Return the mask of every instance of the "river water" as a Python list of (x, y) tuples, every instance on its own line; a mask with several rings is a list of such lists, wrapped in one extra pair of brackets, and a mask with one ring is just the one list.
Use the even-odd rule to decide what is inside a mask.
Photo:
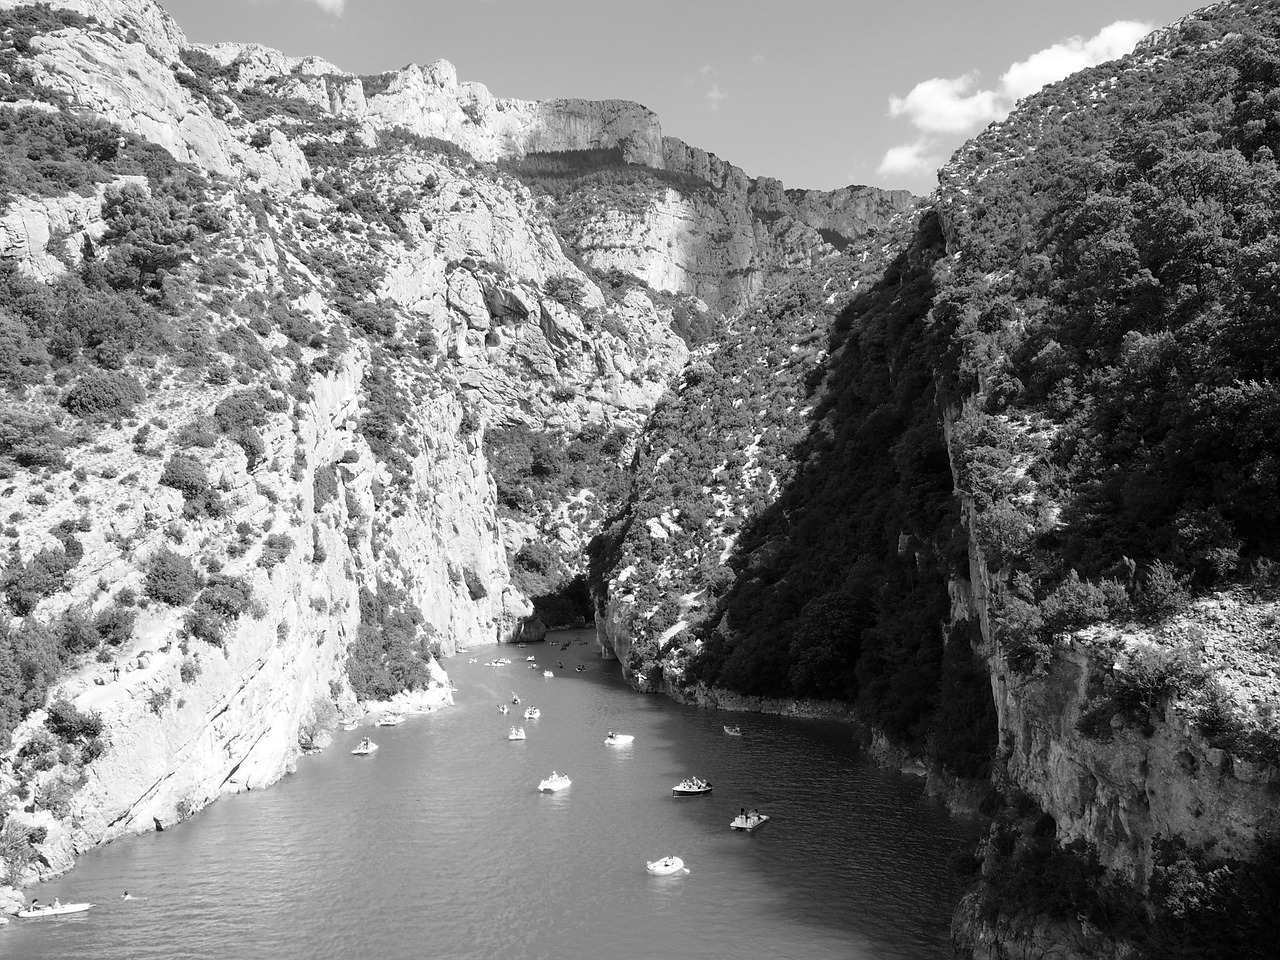
[[(27, 894), (99, 904), (86, 914), (60, 920), (14, 921), (0, 929), (0, 957), (102, 960), (252, 957), (256, 960), (500, 958), (715, 958), (927, 960), (949, 956), (947, 926), (957, 895), (945, 866), (950, 853), (971, 837), (914, 780), (880, 770), (859, 758), (847, 725), (700, 710), (631, 691), (617, 675), (617, 664), (599, 661), (589, 631), (563, 631), (527, 648), (483, 646), (448, 663), (457, 706), (389, 728), (337, 731), (334, 744), (271, 789), (221, 800), (175, 829), (118, 841), (83, 856), (74, 871)], [(753, 834), (732, 832), (728, 823), (744, 805), (774, 818)], [(692, 773), (715, 785), (710, 796), (673, 799), (670, 787)], [(644, 864), (668, 854), (683, 858), (688, 874), (650, 877)], [(537, 783), (554, 769), (569, 774), (573, 785), (558, 794), (538, 793)], [(369, 758), (348, 753), (364, 733), (381, 745)], [(605, 746), (609, 729), (635, 735), (630, 747)], [(524, 702), (505, 716), (496, 708), (516, 691)], [(527, 741), (506, 740), (511, 722), (525, 726)], [(542, 718), (524, 722), (516, 711), (538, 705)], [(501, 654), (515, 662), (496, 669), (483, 663)], [(741, 737), (726, 736), (723, 724), (740, 724)], [(530, 653), (539, 658), (536, 672), (522, 661)]]

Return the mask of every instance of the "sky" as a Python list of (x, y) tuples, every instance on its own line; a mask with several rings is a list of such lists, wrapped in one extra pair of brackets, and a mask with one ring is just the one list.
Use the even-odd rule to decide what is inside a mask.
[(374, 73), (446, 58), (456, 66), (460, 81), (482, 81), (495, 96), (523, 99), (582, 98), (635, 100), (658, 113), (664, 133), (711, 152), (756, 176), (777, 177), (788, 187), (822, 190), (860, 183), (927, 193), (936, 185), (936, 170), (965, 139), (1006, 114), (1017, 99), (1080, 68), (1120, 56), (1150, 29), (1167, 24), (1201, 5), (1193, 0), (1078, 0), (1048, 3), (1007, 0), (545, 0), (160, 0), (193, 42), (257, 42), (295, 56), (317, 55), (354, 74)]

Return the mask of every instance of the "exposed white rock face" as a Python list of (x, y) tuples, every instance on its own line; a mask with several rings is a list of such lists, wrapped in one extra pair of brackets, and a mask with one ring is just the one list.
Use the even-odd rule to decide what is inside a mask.
[[(174, 19), (159, 4), (150, 0), (54, 0), (48, 5), (54, 8), (71, 10), (94, 19), (132, 42), (147, 43), (167, 61), (177, 60), (179, 51), (188, 44), (185, 35)], [(26, 0), (0, 0), (0, 9), (29, 5)]]
[(121, 178), (115, 184), (100, 184), (90, 196), (73, 195), (47, 198), (15, 197), (0, 218), (0, 259), (13, 259), (31, 277), (48, 283), (64, 271), (64, 264), (50, 250), (50, 241), (55, 238), (62, 240), (63, 254), (73, 262), (79, 262), (83, 243), (86, 238), (98, 240), (106, 229), (101, 212), (103, 196), (108, 188), (132, 181), (137, 182), (137, 178)]
[(993, 632), (993, 604), (1003, 585), (990, 571), (973, 529), (972, 507), (966, 503), (963, 508), (969, 524), (969, 581), (952, 584), (954, 615), (975, 622), (983, 638), (980, 652), (988, 662), (998, 722), (1001, 763), (1010, 780), (1055, 818), (1060, 843), (1086, 839), (1097, 851), (1103, 864), (1145, 887), (1153, 862), (1153, 849), (1156, 838), (1181, 839), (1192, 848), (1210, 845), (1218, 857), (1248, 859), (1254, 855), (1258, 839), (1280, 826), (1280, 810), (1275, 803), (1277, 772), (1210, 746), (1188, 715), (1171, 701), (1148, 735), (1129, 726), (1116, 725), (1107, 743), (1085, 736), (1076, 726), (1092, 702), (1091, 685), (1112, 669), (1113, 654), (1092, 648), (1086, 638), (1062, 638), (1046, 671), (1021, 675), (1010, 669)]

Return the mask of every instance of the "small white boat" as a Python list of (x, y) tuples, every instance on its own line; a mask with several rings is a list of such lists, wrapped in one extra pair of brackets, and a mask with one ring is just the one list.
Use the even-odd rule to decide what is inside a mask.
[(732, 726), (725, 725), (723, 728), (725, 734), (732, 736), (740, 736), (741, 732), (740, 727), (736, 725)]
[(372, 753), (378, 749), (378, 745), (372, 741), (369, 737), (364, 737), (356, 747), (350, 751), (354, 755), (367, 755)]
[(504, 657), (499, 657), (494, 662), (498, 665), (509, 665), (512, 661), (508, 658)]
[(531, 656), (526, 657), (526, 661), (529, 662), (535, 662), (536, 660), (536, 656), (531, 655)]
[(610, 732), (603, 742), (608, 745), (618, 746), (631, 744), (634, 739), (634, 735), (620, 734)]
[(526, 735), (523, 727), (518, 728), (512, 725), (508, 736), (508, 740), (526, 740)]
[(524, 713), (524, 719), (529, 720), (535, 720), (540, 718), (540, 710), (535, 707), (529, 707)]
[(752, 811), (751, 813), (741, 813), (729, 824), (734, 831), (740, 831), (751, 832), (768, 822), (770, 818), (769, 816)]
[(344, 720), (342, 724), (343, 730), (350, 731), (356, 729), (358, 725), (358, 720)]
[(95, 904), (89, 903), (72, 903), (64, 904), (56, 903), (49, 905), (32, 906), (17, 912), (16, 916), (25, 919), (34, 919), (59, 916), (85, 912)]
[(470, 657), (467, 662), (470, 664), (473, 664), (478, 662), (478, 658), (476, 657)]
[(581, 664), (575, 665), (575, 672), (586, 672), (586, 666)]
[(673, 796), (678, 797), (698, 796), (708, 794), (712, 791), (712, 784), (697, 777), (688, 777), (672, 788)]
[(509, 712), (508, 706), (504, 703), (499, 705), (499, 709), (498, 707), (500, 713), (505, 714)]
[(553, 671), (549, 670), (544, 670), (542, 675), (546, 678), (552, 678), (554, 675)]
[(381, 727), (386, 726), (395, 726), (404, 722), (405, 718), (401, 714), (394, 712), (388, 712), (381, 715), (375, 725)]
[(646, 869), (651, 875), (660, 876), (671, 875), (687, 871), (681, 858), (674, 856), (668, 856), (656, 861), (646, 863)]
[(552, 775), (539, 783), (538, 790), (544, 792), (555, 792), (566, 788), (571, 785), (571, 780), (567, 775), (559, 774), (553, 771)]

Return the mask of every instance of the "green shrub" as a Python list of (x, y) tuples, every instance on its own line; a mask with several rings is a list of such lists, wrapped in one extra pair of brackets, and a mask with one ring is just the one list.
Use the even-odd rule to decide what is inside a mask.
[(165, 548), (153, 554), (149, 562), (143, 585), (144, 594), (151, 599), (175, 606), (185, 605), (195, 596), (199, 586), (199, 577), (189, 559), (172, 552)]
[(14, 612), (24, 617), (33, 610), (40, 601), (64, 589), (67, 574), (73, 565), (63, 547), (52, 547), (40, 551), (25, 563), (14, 562), (0, 574), (0, 586)]
[(129, 608), (118, 594), (117, 602), (99, 612), (94, 621), (94, 626), (102, 641), (113, 646), (120, 646), (131, 638), (137, 612)]
[(157, 716), (160, 716), (172, 700), (173, 696), (172, 688), (167, 686), (162, 689), (151, 691), (148, 696), (147, 700), (149, 709)]
[(103, 730), (103, 721), (98, 713), (87, 713), (77, 710), (73, 703), (65, 697), (60, 697), (49, 704), (46, 724), (53, 733), (64, 741), (71, 743), (93, 739), (99, 737)]
[(264, 542), (263, 552), (256, 565), (265, 569), (270, 569), (285, 559), (292, 550), (295, 544), (292, 538), (286, 534), (279, 533), (269, 535)]
[(585, 286), (581, 280), (569, 274), (556, 274), (546, 279), (542, 285), (544, 293), (567, 307), (576, 309), (582, 306), (586, 298)]
[(142, 402), (145, 398), (145, 392), (137, 380), (127, 374), (106, 370), (92, 370), (82, 375), (63, 397), (62, 404), (70, 413), (87, 418), (114, 418), (128, 415), (135, 404)]
[(185, 455), (175, 453), (167, 461), (160, 477), (160, 484), (181, 491), (185, 497), (193, 498), (210, 490), (210, 482), (203, 466), (197, 461)]
[(337, 499), (337, 473), (336, 464), (329, 464), (316, 468), (313, 478), (313, 487), (314, 506), (317, 511), (326, 504)]

